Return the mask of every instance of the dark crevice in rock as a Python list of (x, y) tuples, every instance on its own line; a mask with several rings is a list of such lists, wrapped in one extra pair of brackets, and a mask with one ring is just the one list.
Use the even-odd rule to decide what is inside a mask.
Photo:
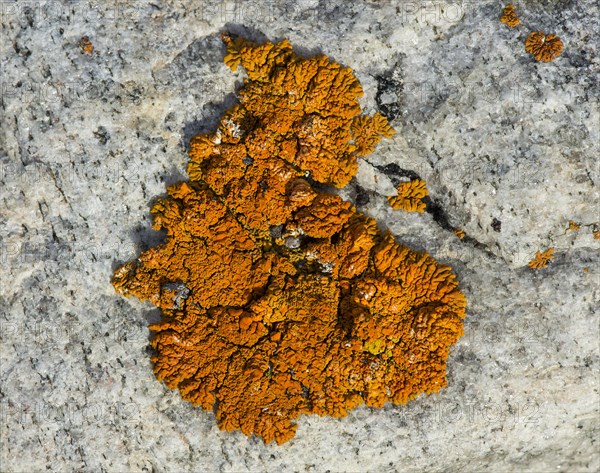
[(393, 185), (397, 187), (401, 182), (406, 180), (406, 178), (411, 179), (409, 180), (421, 179), (419, 175), (415, 172), (411, 170), (401, 168), (400, 166), (395, 163), (391, 163), (384, 166), (374, 166), (387, 176), (392, 181)]
[[(426, 205), (425, 212), (431, 215), (434, 221), (443, 229), (452, 232), (454, 232), (459, 229), (451, 224), (448, 216), (439, 200), (435, 200), (428, 196), (423, 199)], [(397, 163), (391, 163), (386, 165), (378, 166), (369, 163), (388, 177), (396, 187), (402, 181), (408, 179), (413, 180), (422, 178), (417, 173), (411, 170), (401, 168)], [(475, 248), (484, 252), (489, 257), (495, 258), (498, 256), (489, 249), (487, 245), (480, 242), (471, 236), (465, 235), (462, 240), (463, 242), (471, 245)]]
[(451, 231), (457, 230), (450, 223), (447, 215), (439, 201), (432, 199), (428, 196), (423, 199), (426, 205), (425, 211), (430, 214), (435, 222), (441, 227), (446, 230)]

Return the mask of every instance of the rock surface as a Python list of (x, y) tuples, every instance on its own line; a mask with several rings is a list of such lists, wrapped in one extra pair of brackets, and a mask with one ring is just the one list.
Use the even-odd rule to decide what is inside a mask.
[[(0, 375), (0, 470), (5, 471), (360, 471), (596, 471), (600, 470), (598, 368), (599, 242), (592, 234), (599, 222), (599, 107), (598, 4), (594, 1), (526, 1), (515, 4), (522, 23), (512, 30), (498, 21), (503, 6), (495, 2), (411, 2), (384, 0), (345, 4), (328, 0), (281, 1), (277, 2), (43, 2), (3, 2), (0, 33), (2, 104), (0, 135)], [(159, 316), (150, 305), (118, 297), (110, 283), (113, 269), (164, 238), (150, 228), (150, 203), (185, 176), (187, 142), (195, 133), (211, 130), (234, 99), (244, 72), (232, 73), (222, 62), (224, 47), (218, 35), (225, 30), (256, 40), (288, 38), (302, 54), (323, 53), (352, 68), (364, 87), (364, 111), (386, 113), (398, 133), (361, 164), (357, 179), (340, 192), (405, 243), (453, 266), (468, 300), (465, 335), (450, 352), (448, 388), (434, 395), (421, 397), (407, 405), (356, 409), (345, 419), (302, 417), (296, 438), (281, 447), (217, 429), (213, 414), (194, 408), (154, 379), (149, 360), (147, 325)], [(401, 179), (417, 175), (426, 181), (431, 201), (425, 214), (393, 212), (385, 199)], [(553, 63), (538, 63), (524, 51), (523, 42), (530, 31), (559, 34), (566, 51)], [(536, 251), (556, 247), (556, 257), (546, 269), (527, 268)], [(84, 35), (94, 44), (91, 55), (81, 49)], [(467, 236), (460, 241), (451, 229), (462, 228)], [(579, 231), (567, 230), (570, 219), (582, 226)]]

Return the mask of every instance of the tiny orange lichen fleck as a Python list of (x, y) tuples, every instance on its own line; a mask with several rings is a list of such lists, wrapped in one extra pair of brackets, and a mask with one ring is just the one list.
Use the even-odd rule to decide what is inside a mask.
[(162, 322), (151, 325), (154, 369), (157, 378), (195, 405), (214, 411), (220, 428), (261, 436), (265, 442), (285, 443), (296, 434), (295, 420), (304, 413), (341, 417), (360, 404), (383, 406), (385, 402), (405, 403), (422, 393), (434, 393), (446, 385), (446, 361), (451, 346), (463, 333), (466, 301), (450, 268), (421, 253), (396, 243), (390, 233), (382, 234), (374, 220), (358, 213), (352, 204), (324, 190), (323, 184), (343, 186), (357, 173), (357, 157), (371, 151), (381, 137), (394, 133), (383, 116), (363, 117), (357, 99), (363, 92), (352, 72), (321, 55), (305, 58), (294, 53), (288, 42), (258, 44), (225, 36), (227, 51), (225, 61), (233, 70), (241, 64), (249, 75), (239, 95), (240, 102), (224, 114), (215, 133), (197, 135), (190, 141), (189, 181), (168, 186), (168, 196), (153, 204), (154, 228), (166, 230), (166, 243), (150, 249), (115, 271), (113, 283), (119, 293), (149, 300), (162, 310)]
[(535, 269), (539, 268), (543, 268), (547, 266), (548, 262), (554, 258), (554, 253), (555, 249), (552, 247), (543, 252), (537, 251), (534, 259), (528, 263), (528, 266)]
[(454, 233), (458, 238), (462, 240), (466, 235), (466, 233), (461, 229), (456, 229), (454, 232)]
[(512, 28), (518, 25), (521, 21), (518, 17), (515, 11), (515, 8), (513, 4), (510, 4), (504, 7), (503, 13), (500, 19), (501, 22)]
[(579, 231), (581, 227), (581, 226), (572, 220), (569, 220), (569, 223), (568, 230), (575, 231)]
[(560, 38), (555, 34), (550, 34), (546, 35), (542, 32), (532, 32), (525, 41), (525, 50), (534, 56), (536, 60), (540, 61), (549, 62), (557, 58), (563, 51), (564, 45)]
[(81, 53), (89, 55), (93, 52), (94, 48), (93, 44), (90, 40), (88, 36), (83, 36), (79, 41), (79, 45), (81, 52)]
[(426, 204), (423, 200), (428, 194), (425, 183), (422, 179), (416, 179), (408, 182), (403, 182), (397, 187), (398, 195), (388, 197), (388, 200), (393, 209), (411, 212), (424, 212), (426, 208)]

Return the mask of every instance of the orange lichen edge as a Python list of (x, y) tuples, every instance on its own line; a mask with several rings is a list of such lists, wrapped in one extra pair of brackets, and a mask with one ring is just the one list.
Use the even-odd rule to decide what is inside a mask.
[(500, 19), (501, 22), (512, 28), (516, 26), (520, 23), (520, 20), (515, 12), (515, 8), (513, 4), (507, 4), (503, 10), (503, 13)]
[(397, 189), (398, 195), (388, 197), (388, 201), (394, 210), (402, 210), (410, 212), (424, 212), (426, 208), (426, 204), (423, 200), (428, 194), (425, 182), (421, 179), (413, 179), (415, 180), (400, 183)]
[(154, 229), (166, 229), (166, 241), (116, 270), (113, 283), (118, 292), (152, 302), (162, 310), (162, 322), (151, 325), (155, 376), (191, 403), (215, 412), (220, 429), (258, 435), (268, 442), (285, 443), (296, 434), (295, 420), (304, 413), (341, 417), (360, 404), (382, 407), (386, 402), (405, 403), (423, 393), (434, 393), (446, 385), (446, 361), (450, 347), (462, 335), (466, 301), (449, 266), (441, 265), (429, 256), (396, 243), (391, 233), (382, 233), (374, 220), (360, 213), (348, 202), (313, 185), (313, 181), (342, 186), (357, 172), (356, 157), (372, 148), (378, 136), (392, 135), (384, 117), (362, 118), (357, 100), (363, 91), (351, 71), (321, 55), (304, 59), (293, 52), (289, 42), (257, 44), (224, 36), (227, 47), (226, 63), (233, 68), (243, 65), (248, 77), (239, 95), (240, 102), (225, 113), (214, 133), (195, 136), (190, 143), (189, 181), (167, 187), (168, 195), (153, 205)]
[(599, 240), (600, 238), (600, 230), (595, 230), (593, 231), (594, 239), (595, 239)]
[(528, 266), (535, 269), (542, 268), (546, 267), (549, 261), (554, 258), (554, 253), (555, 249), (552, 247), (543, 252), (537, 251), (534, 259), (528, 263)]
[(532, 32), (525, 41), (525, 50), (534, 56), (536, 60), (540, 61), (549, 62), (557, 58), (564, 50), (564, 45), (560, 38), (555, 34), (550, 34), (546, 35), (542, 32)]
[(376, 145), (380, 142), (382, 137), (391, 138), (395, 131), (388, 123), (386, 118), (377, 112), (373, 117), (363, 116), (359, 116), (352, 121), (351, 130), (356, 146), (356, 153), (361, 156), (365, 156), (371, 153), (375, 150)]

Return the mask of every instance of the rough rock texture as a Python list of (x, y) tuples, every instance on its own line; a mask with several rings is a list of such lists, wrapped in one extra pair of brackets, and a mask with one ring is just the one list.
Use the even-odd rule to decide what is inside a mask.
[[(0, 35), (2, 103), (0, 134), (0, 317), (1, 326), (0, 453), (1, 471), (325, 471), (597, 471), (600, 467), (598, 448), (598, 326), (599, 242), (592, 235), (598, 220), (599, 91), (598, 4), (594, 1), (527, 1), (515, 3), (521, 23), (512, 29), (499, 21), (503, 4), (488, 1), (467, 3), (369, 1), (359, 4), (309, 0), (289, 2), (123, 2), (3, 2)], [(154, 379), (148, 355), (148, 324), (159, 319), (150, 304), (120, 299), (109, 282), (115, 267), (165, 238), (151, 229), (148, 204), (164, 194), (164, 186), (185, 179), (186, 145), (193, 134), (213, 130), (244, 75), (227, 72), (219, 35), (224, 29), (256, 40), (288, 38), (303, 53), (321, 52), (354, 70), (366, 93), (361, 102), (367, 114), (381, 113), (389, 117), (397, 133), (360, 164), (357, 177), (340, 193), (403, 242), (453, 267), (468, 301), (465, 335), (449, 353), (448, 388), (403, 407), (358, 408), (344, 419), (310, 416), (300, 418), (299, 435), (283, 446), (264, 445), (259, 439), (218, 431), (212, 414), (193, 407)], [(402, 180), (425, 179), (429, 196), (425, 213), (393, 211), (386, 200)], [(551, 63), (536, 62), (523, 48), (530, 31), (556, 33), (564, 43), (564, 52)], [(555, 257), (546, 268), (527, 268), (536, 252), (555, 247)], [(91, 54), (81, 50), (84, 36), (94, 45)], [(452, 231), (457, 227), (467, 234), (461, 241)], [(582, 228), (568, 231), (570, 219)]]

